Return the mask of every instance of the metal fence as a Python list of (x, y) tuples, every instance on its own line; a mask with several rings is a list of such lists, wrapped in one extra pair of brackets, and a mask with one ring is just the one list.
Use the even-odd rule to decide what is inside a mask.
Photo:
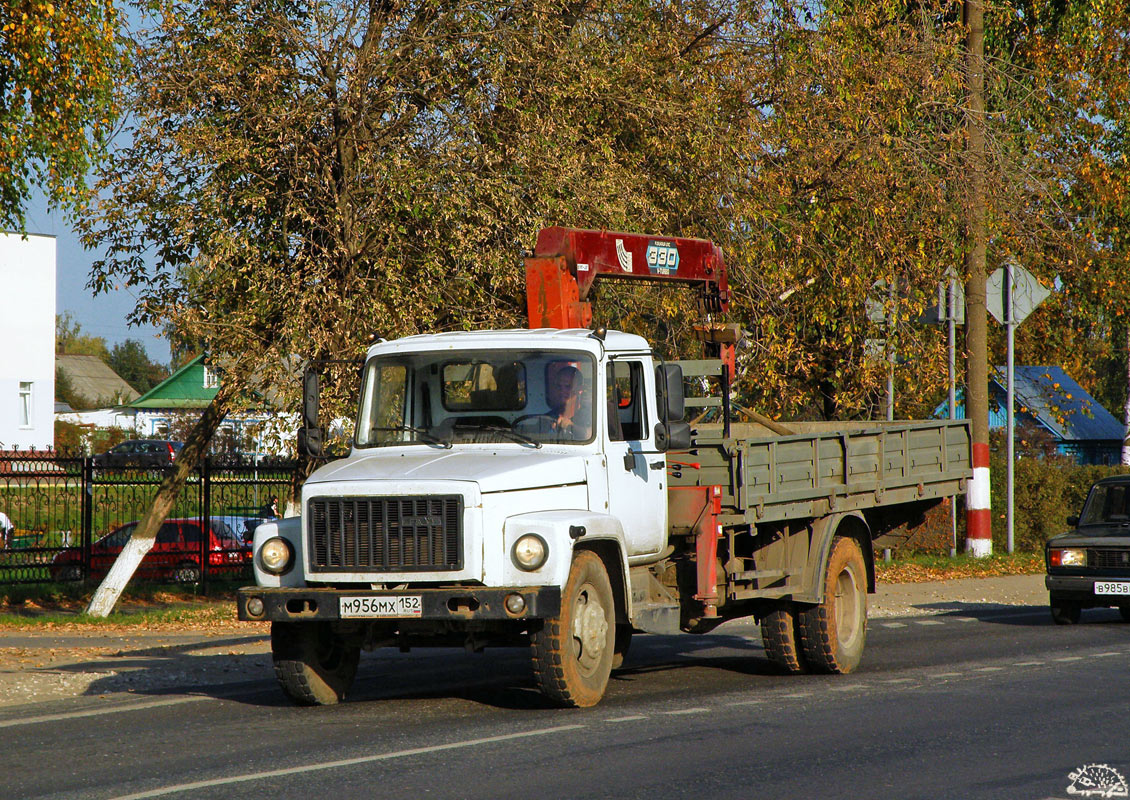
[[(149, 508), (163, 478), (163, 470), (96, 466), (92, 459), (51, 454), (0, 455), (0, 507), (14, 527), (0, 534), (0, 584), (89, 581), (102, 579), (139, 520)], [(246, 463), (205, 459), (180, 492), (168, 519), (159, 532), (153, 549), (144, 559), (134, 578), (152, 581), (204, 584), (216, 579), (247, 581), (251, 579), (250, 542), (254, 527), (268, 515), (263, 512), (273, 498), (285, 499), (299, 464), (293, 461)]]

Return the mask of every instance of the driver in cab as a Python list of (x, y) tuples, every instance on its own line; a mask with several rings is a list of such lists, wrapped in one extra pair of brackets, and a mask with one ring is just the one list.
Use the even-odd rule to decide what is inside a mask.
[(546, 402), (549, 409), (522, 425), (532, 435), (551, 436), (560, 440), (585, 441), (589, 439), (592, 433), (591, 410), (583, 401), (583, 380), (580, 370), (568, 363), (549, 373), (546, 386)]

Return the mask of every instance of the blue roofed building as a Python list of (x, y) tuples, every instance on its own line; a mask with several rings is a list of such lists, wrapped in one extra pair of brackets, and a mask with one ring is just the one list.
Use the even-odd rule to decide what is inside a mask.
[[(1028, 423), (1046, 431), (1055, 443), (1057, 452), (1071, 457), (1079, 464), (1120, 464), (1125, 426), (1058, 366), (1016, 366), (1014, 370), (1015, 380), (1015, 417), (1017, 426)], [(1007, 373), (1005, 366), (998, 366), (990, 381), (989, 425), (991, 430), (1006, 429)], [(963, 398), (959, 392), (957, 412), (959, 418), (965, 418)], [(941, 404), (935, 412), (935, 417), (944, 417), (947, 413), (946, 404)]]

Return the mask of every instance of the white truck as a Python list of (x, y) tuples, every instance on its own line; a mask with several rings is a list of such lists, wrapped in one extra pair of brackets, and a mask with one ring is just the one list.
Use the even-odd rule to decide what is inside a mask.
[(919, 519), (927, 508), (962, 491), (971, 474), (969, 430), (965, 422), (814, 424), (788, 436), (729, 424), (692, 427), (684, 420), (684, 379), (678, 363), (660, 363), (646, 340), (633, 334), (582, 327), (424, 334), (375, 344), (367, 351), (354, 443), (348, 456), (318, 469), (302, 487), (301, 516), (259, 525), (253, 543), (256, 585), (239, 590), (239, 618), (271, 622), (275, 671), (284, 693), (300, 704), (328, 704), (342, 699), (354, 679), (361, 651), (383, 646), (530, 647), (537, 686), (560, 705), (591, 706), (599, 702), (635, 631), (704, 633), (725, 620), (752, 615), (760, 621), (767, 656), (786, 671), (850, 672), (862, 657), (866, 632), (866, 593), (874, 590), (873, 541), (896, 527)]

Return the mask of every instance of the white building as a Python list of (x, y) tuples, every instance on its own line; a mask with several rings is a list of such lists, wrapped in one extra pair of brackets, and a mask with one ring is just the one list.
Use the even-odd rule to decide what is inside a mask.
[(0, 233), (0, 380), (0, 449), (46, 449), (54, 446), (55, 321), (56, 309), (56, 239), (52, 236)]

